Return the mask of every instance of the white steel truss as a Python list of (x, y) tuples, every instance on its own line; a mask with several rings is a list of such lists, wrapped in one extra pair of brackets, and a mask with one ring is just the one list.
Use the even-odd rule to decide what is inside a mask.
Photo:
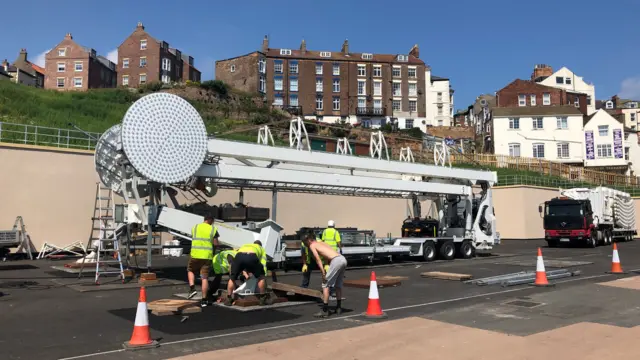
[(410, 147), (405, 147), (407, 148), (402, 147), (400, 151), (399, 161), (410, 162), (414, 163), (415, 161), (415, 159), (412, 152)]
[(305, 150), (305, 139), (306, 141), (306, 146), (309, 151), (311, 150), (308, 134), (302, 118), (298, 117), (298, 118), (291, 120), (289, 130), (289, 136), (290, 148), (294, 148), (298, 150)]
[(352, 149), (347, 138), (345, 137), (344, 137), (337, 140), (336, 153), (339, 154), (351, 155), (353, 154)]
[(258, 144), (275, 146), (275, 143), (271, 132), (269, 127), (266, 125), (259, 129), (257, 142)]
[(449, 146), (445, 144), (445, 139), (440, 142), (436, 142), (434, 145), (434, 163), (439, 166), (445, 167), (448, 160), (449, 168), (453, 167), (452, 166), (450, 157)]
[(383, 155), (383, 151), (386, 156), (386, 160), (390, 160), (387, 144), (382, 131), (381, 131), (371, 133), (370, 144), (370, 154), (371, 158), (382, 159)]

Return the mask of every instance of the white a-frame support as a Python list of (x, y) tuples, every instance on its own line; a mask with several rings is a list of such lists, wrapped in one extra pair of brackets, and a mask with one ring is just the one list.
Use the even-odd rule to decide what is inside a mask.
[(446, 166), (447, 160), (451, 168), (451, 162), (449, 148), (446, 144), (444, 139), (439, 143), (434, 143), (434, 161), (435, 165), (440, 166)]
[(346, 137), (344, 137), (337, 140), (336, 153), (339, 154), (352, 155), (353, 153), (348, 140)]
[(298, 117), (298, 118), (291, 120), (290, 124), (289, 133), (290, 148), (295, 148), (298, 150), (304, 150), (305, 146), (303, 140), (306, 140), (306, 146), (310, 152), (311, 150), (308, 134), (302, 118)]
[(410, 147), (405, 147), (407, 148), (402, 147), (400, 151), (400, 154), (399, 161), (411, 162), (415, 162), (415, 159), (413, 155)]
[(270, 128), (266, 125), (259, 129), (257, 142), (258, 144), (275, 146), (274, 140), (271, 133)]
[(370, 144), (370, 156), (373, 158), (382, 159), (383, 155), (383, 150), (387, 160), (390, 160), (387, 144), (382, 131), (378, 131), (371, 133)]

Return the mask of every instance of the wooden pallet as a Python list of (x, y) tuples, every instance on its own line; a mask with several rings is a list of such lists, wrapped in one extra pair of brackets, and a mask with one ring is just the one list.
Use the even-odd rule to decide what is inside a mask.
[(428, 272), (420, 273), (421, 277), (445, 280), (463, 281), (472, 279), (472, 275), (468, 274), (451, 273), (434, 271), (435, 272)]
[(155, 300), (157, 301), (149, 302), (147, 305), (152, 314), (157, 316), (178, 315), (186, 314), (199, 313), (203, 311), (197, 301), (187, 300), (167, 299)]

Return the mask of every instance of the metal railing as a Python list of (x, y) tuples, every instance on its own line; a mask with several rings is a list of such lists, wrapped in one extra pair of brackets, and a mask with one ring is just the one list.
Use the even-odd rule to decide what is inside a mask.
[[(511, 186), (524, 185), (544, 187), (555, 188), (564, 188), (562, 189), (570, 188), (583, 187), (592, 188), (594, 184), (586, 182), (544, 177), (521, 175), (506, 175), (498, 177), (498, 182), (497, 186)], [(632, 196), (640, 196), (640, 187), (634, 186), (623, 186), (602, 184), (603, 186), (612, 188), (629, 193)]]
[(54, 147), (59, 148), (76, 149), (91, 150), (95, 149), (96, 143), (96, 139), (100, 139), (101, 133), (88, 132), (88, 134), (94, 136), (94, 140), (81, 131), (70, 129), (55, 128), (32, 125), (0, 122), (0, 142)]

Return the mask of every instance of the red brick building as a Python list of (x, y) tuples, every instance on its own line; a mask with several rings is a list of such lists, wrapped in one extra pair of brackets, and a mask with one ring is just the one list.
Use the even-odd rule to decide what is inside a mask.
[(550, 106), (573, 105), (577, 108), (585, 115), (587, 115), (587, 95), (583, 93), (571, 92), (563, 89), (555, 88), (539, 84), (533, 81), (517, 79), (512, 82), (497, 92), (496, 97), (496, 107), (526, 107), (537, 106), (541, 107)]
[(116, 65), (104, 57), (97, 54), (95, 50), (91, 48), (83, 46), (74, 41), (71, 34), (67, 33), (62, 41), (46, 54), (45, 59), (45, 77), (44, 86), (46, 89), (65, 90), (78, 90), (83, 91), (88, 89), (103, 88), (112, 88), (116, 87), (116, 80), (117, 76)]

